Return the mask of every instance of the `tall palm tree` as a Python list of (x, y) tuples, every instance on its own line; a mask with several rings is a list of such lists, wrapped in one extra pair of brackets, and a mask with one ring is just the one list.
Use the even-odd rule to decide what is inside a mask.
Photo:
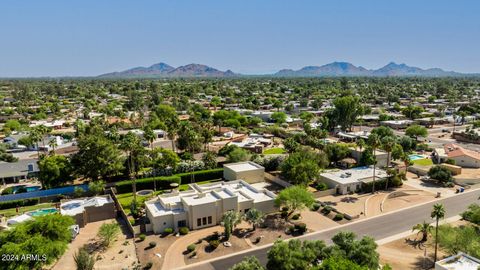
[(364, 139), (360, 138), (360, 139), (356, 141), (356, 145), (360, 150), (361, 152), (362, 150), (365, 146), (366, 144)]
[(260, 211), (254, 208), (253, 208), (246, 212), (244, 217), (246, 221), (252, 225), (252, 229), (255, 231), (257, 226), (264, 222), (264, 214)]
[(436, 219), (435, 236), (435, 245), (434, 262), (438, 261), (437, 260), (438, 239), (438, 226), (439, 220), (445, 217), (445, 210), (443, 205), (441, 204), (435, 204), (431, 213), (431, 218), (435, 218)]
[(417, 235), (418, 234), (422, 233), (422, 242), (426, 242), (428, 237), (428, 235), (431, 231), (433, 227), (429, 224), (427, 222), (423, 221), (423, 223), (416, 224), (412, 229), (412, 233), (414, 231), (418, 231)]
[[(381, 141), (381, 147), (386, 153), (387, 151), (387, 168), (390, 168), (391, 157), (391, 153), (396, 142), (395, 138), (394, 138), (390, 136), (386, 136), (388, 137), (384, 137)], [(388, 188), (388, 178), (387, 176), (385, 189), (387, 190)]]
[(373, 156), (374, 160), (373, 167), (373, 178), (372, 193), (376, 192), (375, 191), (376, 172), (376, 162), (377, 164), (376, 155), (376, 151), (377, 149), (380, 145), (380, 140), (377, 134), (373, 133), (368, 137), (368, 143), (371, 147), (373, 151)]
[(143, 136), (148, 143), (149, 143), (151, 149), (153, 152), (153, 142), (155, 139), (155, 134), (152, 128), (148, 126), (145, 126), (143, 130)]
[(50, 140), (48, 144), (50, 145), (48, 146), (52, 148), (52, 154), (55, 155), (55, 149), (57, 146), (57, 141), (55, 136), (54, 138)]
[(134, 134), (132, 132), (128, 132), (122, 140), (120, 145), (120, 149), (122, 149), (125, 153), (127, 157), (127, 163), (129, 174), (129, 178), (132, 179), (132, 182), (133, 200), (136, 201), (136, 178), (135, 169), (134, 154), (139, 147), (141, 147), (140, 141), (138, 137)]

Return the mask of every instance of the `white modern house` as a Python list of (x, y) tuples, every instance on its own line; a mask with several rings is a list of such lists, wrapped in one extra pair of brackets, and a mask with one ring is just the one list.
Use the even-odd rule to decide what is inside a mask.
[[(336, 194), (347, 194), (351, 192), (356, 192), (361, 190), (363, 184), (369, 183), (373, 181), (373, 167), (357, 167), (352, 169), (333, 171), (327, 172), (320, 174), (320, 180), (328, 185), (327, 187), (336, 189)], [(386, 172), (382, 169), (376, 168), (375, 173), (375, 180), (378, 181), (383, 180), (388, 176)]]
[(202, 185), (190, 184), (188, 190), (181, 192), (175, 191), (169, 194), (163, 194), (158, 196), (154, 199), (146, 202), (146, 215), (150, 222), (147, 226), (147, 231), (152, 231), (157, 234), (163, 232), (167, 227), (176, 230), (181, 227), (187, 227), (190, 229), (199, 229), (212, 226), (219, 224), (224, 213), (230, 210), (237, 211), (241, 213), (246, 213), (250, 208), (255, 208), (265, 213), (271, 212), (275, 210), (274, 200), (276, 195), (267, 190), (259, 190), (242, 180), (234, 180), (236, 181), (218, 182)]
[(257, 164), (253, 162), (248, 161), (246, 162), (230, 163), (224, 165), (224, 173), (223, 175), (226, 180), (230, 181), (240, 179), (248, 183), (255, 183), (264, 181), (264, 174), (265, 170), (264, 167)]
[(473, 257), (461, 252), (458, 253), (458, 254), (448, 257), (442, 260), (437, 261), (435, 264), (435, 270), (478, 270), (480, 267), (480, 260), (474, 257)]

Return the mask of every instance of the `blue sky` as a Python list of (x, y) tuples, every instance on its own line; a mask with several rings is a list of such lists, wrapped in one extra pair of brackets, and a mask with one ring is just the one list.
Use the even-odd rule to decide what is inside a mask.
[(435, 67), (462, 72), (480, 72), (480, 1), (408, 0), (377, 1), (371, 0), (332, 1), (232, 0), (211, 1), (189, 0), (152, 1), (94, 0), (71, 1), (59, 0), (5, 0), (0, 2), (0, 77), (15, 76), (88, 76), (161, 62), (176, 66), (192, 63), (203, 63), (223, 70), (228, 69), (246, 74), (271, 73), (283, 68), (297, 69), (307, 65), (320, 65), (335, 61), (346, 61), (369, 68), (378, 68), (392, 61), (426, 68)]

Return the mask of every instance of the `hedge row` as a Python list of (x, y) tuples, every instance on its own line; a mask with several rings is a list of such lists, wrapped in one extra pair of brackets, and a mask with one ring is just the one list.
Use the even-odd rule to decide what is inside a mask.
[[(187, 184), (192, 183), (192, 179), (195, 182), (199, 182), (211, 180), (220, 179), (223, 177), (223, 168), (219, 168), (217, 169), (205, 170), (192, 172), (176, 174), (177, 177), (178, 175), (181, 179), (181, 184)], [(193, 178), (192, 176), (193, 173)]]
[[(170, 184), (175, 183), (180, 184), (182, 178), (175, 176), (168, 176), (156, 177), (140, 179), (136, 180), (136, 187), (137, 191), (147, 189), (154, 189), (156, 183), (156, 190), (163, 189), (167, 189), (171, 188)], [(117, 182), (116, 187), (117, 193), (127, 193), (132, 192), (132, 180), (124, 180), (126, 181)]]
[(0, 210), (3, 209), (7, 209), (24, 206), (30, 206), (38, 204), (40, 201), (40, 199), (38, 198), (31, 198), (27, 199), (21, 200), (16, 200), (4, 202), (0, 202)]

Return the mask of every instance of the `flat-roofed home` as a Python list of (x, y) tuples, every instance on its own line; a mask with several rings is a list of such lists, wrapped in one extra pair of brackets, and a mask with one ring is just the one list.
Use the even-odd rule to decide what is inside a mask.
[(240, 180), (226, 182), (218, 182), (202, 185), (190, 184), (188, 190), (181, 192), (175, 191), (170, 194), (163, 194), (152, 200), (146, 202), (146, 215), (150, 223), (147, 226), (147, 231), (152, 231), (157, 234), (163, 232), (167, 228), (171, 228), (177, 230), (181, 227), (187, 227), (192, 230), (214, 226), (220, 223), (224, 213), (231, 210), (245, 213), (250, 209), (255, 208), (265, 213), (271, 212), (275, 210), (274, 200), (276, 195), (267, 190), (258, 190), (244, 181)]
[(247, 161), (248, 162), (243, 162), (224, 164), (224, 174), (223, 172), (224, 179), (231, 181), (234, 180), (241, 179), (248, 183), (255, 183), (264, 181), (264, 174), (265, 170), (263, 166), (260, 165), (253, 162)]
[(455, 165), (466, 168), (480, 168), (480, 153), (472, 150), (467, 149), (455, 144), (451, 143), (449, 144), (445, 144), (443, 149), (436, 149), (433, 153), (433, 157), (439, 162), (444, 162), (448, 159), (451, 159), (455, 161)]
[[(356, 192), (361, 191), (363, 184), (369, 183), (373, 181), (373, 167), (368, 167), (358, 167), (350, 169), (344, 170), (333, 171), (327, 172), (320, 174), (320, 179), (327, 184), (329, 188), (335, 188), (337, 194), (347, 194), (351, 192)], [(378, 181), (383, 180), (388, 176), (386, 171), (376, 168), (375, 173), (375, 180)]]
[(459, 253), (438, 261), (435, 264), (435, 270), (476, 270), (480, 269), (480, 260), (474, 257), (468, 255), (462, 252), (459, 252)]
[(386, 126), (390, 127), (394, 129), (404, 129), (411, 125), (412, 125), (416, 122), (415, 121), (406, 119), (407, 120), (391, 120), (381, 121), (380, 124)]

